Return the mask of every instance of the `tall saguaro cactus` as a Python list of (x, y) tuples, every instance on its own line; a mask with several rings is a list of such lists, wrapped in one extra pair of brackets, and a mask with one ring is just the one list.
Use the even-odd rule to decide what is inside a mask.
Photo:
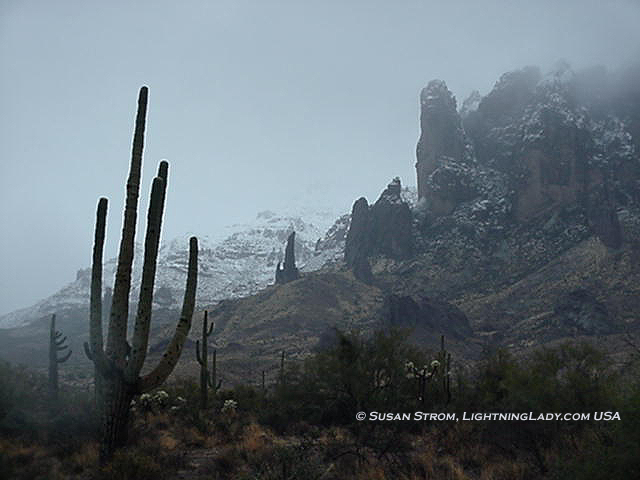
[(102, 315), (102, 262), (108, 199), (100, 198), (97, 209), (92, 268), (90, 310), (90, 343), (85, 343), (85, 353), (94, 362), (96, 373), (96, 390), (98, 410), (102, 418), (102, 433), (100, 457), (103, 463), (111, 458), (115, 450), (126, 442), (130, 407), (133, 396), (152, 390), (162, 384), (170, 374), (177, 363), (190, 327), (195, 304), (198, 244), (195, 236), (190, 239), (188, 270), (182, 312), (173, 337), (158, 365), (146, 375), (139, 376), (146, 357), (149, 336), (154, 283), (168, 173), (168, 163), (164, 161), (160, 163), (157, 177), (153, 181), (147, 219), (147, 228), (144, 246), (144, 259), (140, 293), (131, 346), (126, 340), (137, 212), (148, 92), (147, 87), (142, 87), (139, 92), (138, 105), (129, 175), (126, 186), (126, 197), (123, 226), (106, 343), (104, 348), (101, 319)]
[(206, 409), (208, 402), (208, 388), (211, 387), (215, 393), (220, 386), (220, 384), (216, 385), (216, 351), (214, 350), (213, 355), (212, 372), (210, 377), (208, 370), (208, 344), (207, 339), (212, 334), (214, 323), (207, 325), (208, 313), (205, 309), (202, 330), (202, 345), (200, 348), (200, 339), (196, 343), (196, 357), (201, 369), (200, 385), (201, 397), (201, 409)]
[(62, 332), (56, 330), (56, 316), (54, 313), (51, 318), (50, 329), (49, 356), (49, 383), (50, 399), (53, 406), (58, 400), (59, 383), (58, 382), (58, 364), (66, 362), (70, 357), (73, 351), (69, 350), (60, 358), (58, 356), (58, 352), (69, 348), (64, 343), (68, 337), (62, 337)]

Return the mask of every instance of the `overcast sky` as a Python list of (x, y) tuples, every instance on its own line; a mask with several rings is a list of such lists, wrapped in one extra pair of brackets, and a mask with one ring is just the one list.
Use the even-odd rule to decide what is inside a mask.
[(99, 195), (110, 198), (107, 257), (116, 255), (138, 87), (146, 84), (150, 90), (141, 208), (145, 208), (149, 186), (159, 159), (170, 160), (170, 179), (163, 231), (165, 240), (190, 232), (199, 235), (213, 234), (225, 225), (251, 220), (260, 209), (279, 210), (290, 203), (329, 206), (346, 212), (359, 195), (374, 200), (392, 177), (399, 175), (405, 184), (415, 185), (415, 146), (418, 136), (418, 94), (430, 79), (443, 78), (460, 102), (475, 88), (485, 95), (502, 73), (535, 63), (544, 69), (563, 57), (576, 69), (598, 63), (614, 68), (640, 57), (640, 6), (638, 1), (370, 1), (273, 1), (265, 0), (116, 2), (0, 0), (0, 314), (30, 305), (74, 279), (76, 271), (90, 264), (95, 208)]

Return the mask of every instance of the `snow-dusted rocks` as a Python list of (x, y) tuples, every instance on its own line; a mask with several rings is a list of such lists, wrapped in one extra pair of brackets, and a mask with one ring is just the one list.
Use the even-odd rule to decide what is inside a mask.
[[(298, 215), (281, 215), (267, 210), (259, 213), (252, 223), (231, 226), (217, 238), (201, 237), (199, 257), (199, 278), (197, 296), (198, 303), (210, 304), (226, 298), (235, 298), (250, 295), (272, 283), (276, 264), (284, 259), (284, 248), (291, 231), (296, 230), (295, 244), (296, 258), (301, 271), (314, 271), (342, 256), (344, 249), (344, 235), (340, 236), (349, 220), (344, 217), (327, 232), (336, 215), (318, 211), (302, 211), (306, 219)], [(75, 281), (65, 286), (54, 294), (30, 307), (9, 313), (0, 317), (0, 328), (22, 326), (57, 312), (60, 317), (77, 317), (83, 308), (88, 308), (90, 269), (83, 269), (77, 272)], [(165, 243), (159, 251), (154, 308), (167, 309), (179, 308), (187, 269), (188, 234)], [(130, 298), (133, 302), (139, 296), (136, 287), (140, 281), (142, 251), (141, 245), (137, 245), (134, 257), (134, 282)], [(104, 263), (104, 285), (106, 290), (113, 286), (117, 260), (113, 258)]]

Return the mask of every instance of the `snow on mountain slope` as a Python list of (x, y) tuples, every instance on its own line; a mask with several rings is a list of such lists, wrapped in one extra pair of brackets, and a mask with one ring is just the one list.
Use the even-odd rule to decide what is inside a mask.
[[(197, 300), (198, 304), (210, 304), (223, 299), (251, 295), (273, 282), (277, 263), (283, 259), (287, 236), (292, 230), (296, 230), (296, 261), (301, 271), (315, 271), (327, 263), (341, 258), (344, 248), (344, 238), (348, 224), (348, 215), (340, 218), (328, 233), (327, 231), (338, 216), (334, 211), (323, 211), (306, 208), (295, 208), (284, 214), (277, 214), (268, 210), (259, 213), (252, 223), (229, 226), (214, 237), (199, 237), (199, 270)], [(154, 307), (177, 308), (181, 305), (185, 285), (188, 255), (188, 234), (165, 243), (160, 250), (155, 284)], [(89, 299), (91, 268), (85, 268), (77, 272), (76, 280), (49, 297), (30, 307), (14, 311), (0, 317), (0, 328), (10, 328), (24, 325), (54, 313), (60, 314), (83, 307), (88, 308)], [(135, 302), (138, 296), (143, 252), (141, 244), (137, 244), (134, 260), (134, 271), (130, 301)], [(118, 259), (112, 258), (104, 263), (103, 288), (112, 288)]]

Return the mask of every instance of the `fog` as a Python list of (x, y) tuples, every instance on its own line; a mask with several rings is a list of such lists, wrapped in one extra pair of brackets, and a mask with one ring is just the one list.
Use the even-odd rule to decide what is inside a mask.
[(544, 69), (564, 58), (576, 69), (600, 63), (613, 70), (640, 57), (640, 3), (629, 1), (460, 2), (376, 1), (213, 1), (157, 2), (5, 1), (0, 4), (0, 271), (0, 314), (29, 305), (73, 280), (77, 269), (89, 266), (95, 209), (99, 195), (110, 198), (107, 258), (116, 254), (138, 88), (148, 84), (150, 95), (140, 208), (144, 210), (153, 173), (160, 159), (169, 159), (170, 175), (163, 239), (186, 234), (213, 235), (225, 225), (250, 221), (260, 209), (280, 210), (292, 205), (312, 205), (347, 212), (356, 198), (363, 195), (373, 201), (392, 177), (399, 175), (405, 184), (415, 185), (415, 146), (418, 136), (418, 91), (432, 78), (443, 78), (460, 102), (475, 88), (485, 95), (502, 73), (534, 63)]

